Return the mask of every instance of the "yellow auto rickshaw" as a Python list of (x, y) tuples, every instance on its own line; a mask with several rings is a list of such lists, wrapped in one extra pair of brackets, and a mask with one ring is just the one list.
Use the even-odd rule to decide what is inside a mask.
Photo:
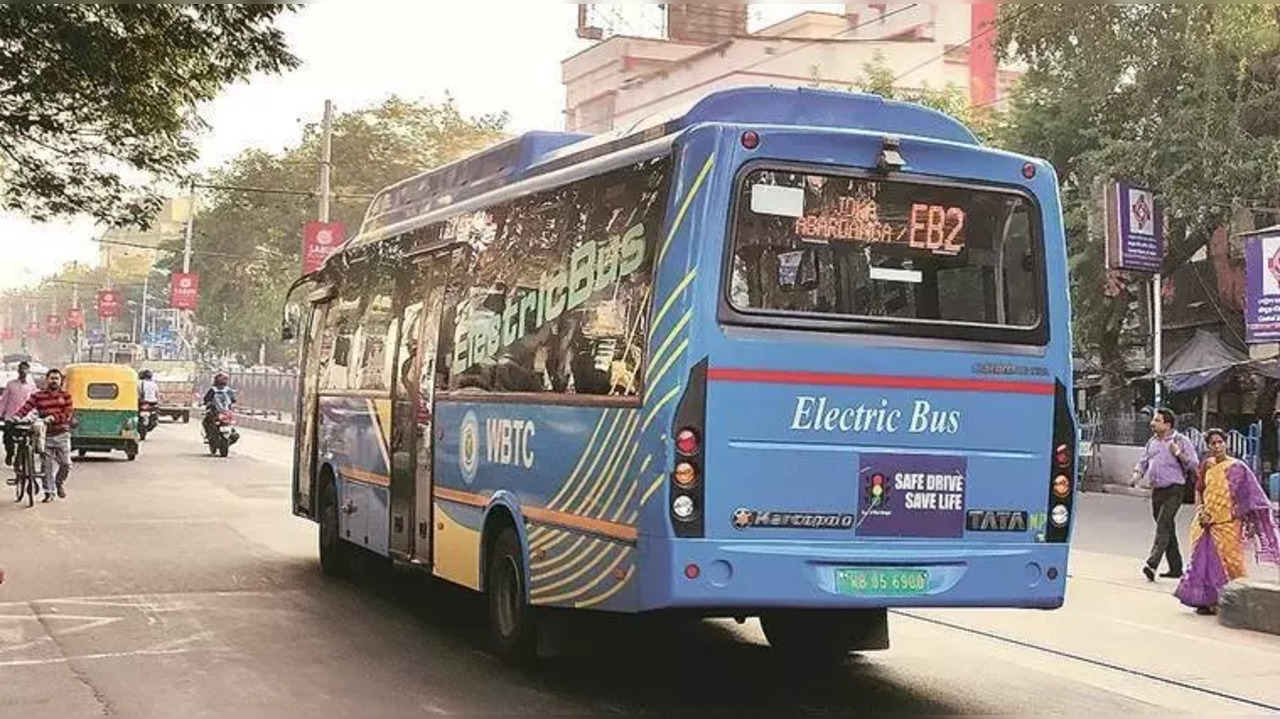
[(134, 369), (125, 365), (90, 363), (69, 365), (65, 370), (66, 388), (72, 399), (76, 423), (72, 430), (71, 447), (82, 458), (89, 452), (123, 451), (129, 461), (136, 459), (139, 446), (138, 423), (138, 375)]

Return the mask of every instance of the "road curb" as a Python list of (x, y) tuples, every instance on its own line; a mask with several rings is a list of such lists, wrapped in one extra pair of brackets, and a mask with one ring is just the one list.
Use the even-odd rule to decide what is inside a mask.
[(1280, 635), (1280, 583), (1255, 580), (1237, 580), (1224, 589), (1220, 600), (1219, 621), (1224, 626), (1251, 630), (1271, 634)]

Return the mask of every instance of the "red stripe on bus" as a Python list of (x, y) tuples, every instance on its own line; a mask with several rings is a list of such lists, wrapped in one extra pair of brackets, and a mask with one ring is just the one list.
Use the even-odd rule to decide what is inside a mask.
[(781, 384), (840, 386), (903, 389), (996, 392), (1043, 395), (1054, 395), (1055, 387), (1052, 383), (969, 379), (845, 374), (795, 371), (738, 369), (730, 368), (709, 368), (708, 379), (712, 381)]

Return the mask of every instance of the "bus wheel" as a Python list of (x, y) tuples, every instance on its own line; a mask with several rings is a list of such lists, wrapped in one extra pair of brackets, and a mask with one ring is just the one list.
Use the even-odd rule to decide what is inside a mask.
[(322, 477), (322, 483), (319, 501), (319, 555), (322, 572), (326, 575), (334, 577), (346, 576), (349, 568), (348, 552), (340, 537), (338, 500), (334, 480), (327, 474)]
[(868, 651), (888, 648), (887, 609), (866, 609), (862, 610), (805, 610), (772, 612), (759, 617), (766, 637), (773, 648), (797, 660), (828, 663), (843, 661), (851, 651)]
[(532, 660), (536, 654), (536, 632), (532, 607), (526, 601), (523, 554), (515, 531), (508, 527), (501, 531), (491, 548), (485, 584), (491, 635), (495, 653), (505, 661), (518, 664)]

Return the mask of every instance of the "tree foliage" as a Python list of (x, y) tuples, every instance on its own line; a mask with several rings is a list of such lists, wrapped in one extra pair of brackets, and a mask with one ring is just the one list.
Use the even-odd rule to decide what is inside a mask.
[[(196, 318), (202, 329), (201, 348), (212, 353), (239, 353), (255, 358), (263, 342), (277, 360), (282, 349), (276, 341), (285, 291), (300, 274), (303, 225), (317, 217), (316, 197), (224, 189), (208, 194), (194, 224), (192, 271), (200, 273), (201, 295)], [(502, 138), (507, 115), (464, 116), (451, 99), (439, 104), (420, 104), (393, 97), (379, 105), (339, 115), (334, 120), (332, 143), (333, 168), (331, 218), (346, 225), (348, 237), (357, 231), (371, 195), (391, 183), (473, 152)], [(206, 179), (210, 184), (231, 188), (265, 188), (310, 193), (316, 188), (321, 139), (319, 126), (307, 126), (298, 144), (282, 153), (248, 150)], [(179, 245), (165, 265), (173, 269), (181, 269)]]
[(196, 157), (191, 134), (201, 126), (195, 111), (199, 103), (213, 99), (223, 87), (258, 73), (276, 73), (298, 65), (287, 49), (282, 32), (273, 25), (278, 16), (299, 6), (278, 4), (85, 4), (12, 3), (0, 5), (0, 206), (38, 220), (84, 213), (105, 224), (144, 226), (161, 204), (154, 181), (176, 179)]
[(1118, 337), (1133, 291), (1112, 276), (1108, 293), (1099, 213), (1094, 192), (1096, 183), (1110, 179), (1128, 179), (1152, 187), (1163, 200), (1169, 220), (1166, 271), (1182, 265), (1237, 209), (1280, 194), (1280, 10), (1269, 4), (1022, 4), (1002, 5), (999, 38), (1005, 55), (1028, 66), (1002, 129), (1001, 144), (1051, 160), (1061, 179), (1073, 274), (1072, 296), (1077, 345), (1098, 350), (1113, 379), (1119, 358)]

